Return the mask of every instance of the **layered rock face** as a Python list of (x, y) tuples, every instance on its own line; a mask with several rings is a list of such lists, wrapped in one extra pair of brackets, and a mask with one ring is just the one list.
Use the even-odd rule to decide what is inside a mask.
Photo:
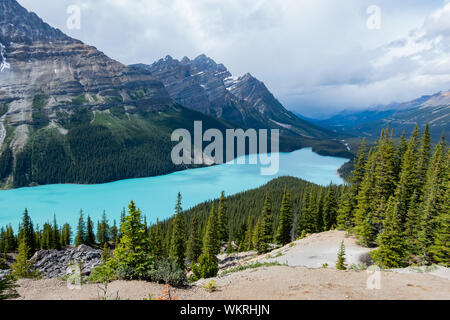
[(210, 114), (240, 126), (259, 129), (280, 129), (282, 134), (302, 136), (310, 138), (329, 137), (330, 133), (302, 120), (284, 108), (263, 83), (250, 74), (246, 74), (241, 77), (234, 77), (223, 64), (219, 64), (203, 54), (192, 60), (186, 57), (179, 61), (169, 56), (150, 65), (139, 64), (131, 66), (132, 69), (149, 71), (154, 77), (163, 82), (171, 97), (179, 103), (187, 107), (201, 112)]
[[(124, 65), (109, 58), (95, 48), (84, 44), (80, 41), (70, 38), (59, 30), (51, 27), (40, 19), (36, 14), (29, 12), (18, 4), (15, 0), (0, 0), (0, 42), (2, 46), (2, 63), (8, 63), (9, 68), (4, 68), (0, 75), (0, 102), (9, 103), (21, 100), (19, 109), (26, 110), (10, 110), (14, 112), (29, 113), (30, 101), (36, 94), (40, 94), (53, 97), (49, 107), (62, 107), (76, 97), (82, 94), (89, 94), (92, 98), (90, 102), (94, 106), (99, 106), (108, 102), (108, 97), (120, 97), (124, 101), (132, 100), (133, 92), (142, 91), (140, 102), (150, 108), (173, 104), (162, 83), (154, 79), (149, 73), (132, 71)], [(20, 120), (24, 122), (29, 121), (29, 116), (23, 115)]]

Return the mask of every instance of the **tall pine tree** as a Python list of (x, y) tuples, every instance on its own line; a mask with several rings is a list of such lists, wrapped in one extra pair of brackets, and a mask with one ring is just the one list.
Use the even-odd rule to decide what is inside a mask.
[(291, 242), (292, 218), (292, 210), (291, 205), (290, 194), (286, 187), (283, 194), (283, 195), (278, 224), (278, 228), (276, 236), (276, 242), (281, 245), (285, 245)]

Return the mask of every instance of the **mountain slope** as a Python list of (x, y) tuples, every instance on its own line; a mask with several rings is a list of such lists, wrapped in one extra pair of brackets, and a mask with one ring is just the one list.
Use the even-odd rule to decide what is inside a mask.
[[(206, 98), (193, 92), (184, 91), (185, 97), (181, 102), (188, 106), (197, 105), (197, 101), (205, 101), (205, 109), (186, 108), (170, 96), (175, 87), (163, 83), (146, 67), (126, 66), (110, 58), (95, 48), (70, 37), (47, 24), (35, 14), (27, 11), (16, 0), (0, 0), (0, 187), (6, 188), (55, 183), (102, 183), (120, 179), (159, 175), (187, 168), (187, 166), (175, 166), (169, 157), (173, 146), (170, 136), (174, 129), (183, 128), (193, 131), (193, 123), (197, 120), (203, 122), (203, 129), (215, 128), (223, 131), (240, 125), (225, 121), (240, 118), (247, 127), (268, 128), (280, 127), (274, 121), (282, 121), (283, 135), (280, 140), (280, 151), (290, 151), (304, 147), (312, 147), (323, 154), (351, 156), (340, 142), (331, 140), (326, 131), (300, 120), (280, 106), (265, 108), (265, 104), (272, 103), (274, 99), (270, 93), (258, 96), (252, 95), (252, 86), (267, 90), (264, 85), (249, 76), (238, 82), (249, 85), (240, 87), (241, 91), (224, 86), (224, 80), (229, 77), (226, 70), (204, 56), (189, 62), (189, 72), (199, 70), (206, 75), (219, 71), (224, 73), (207, 81)], [(273, 119), (278, 111), (284, 114)], [(198, 84), (202, 90), (203, 80)]]
[(393, 104), (372, 109), (354, 112), (349, 111), (345, 111), (325, 120), (314, 120), (316, 124), (324, 126), (336, 132), (349, 134), (371, 138), (377, 138), (381, 129), (388, 126), (394, 130), (396, 136), (400, 136), (403, 130), (408, 134), (412, 132), (417, 123), (422, 130), (428, 122), (430, 126), (430, 132), (433, 140), (436, 141), (440, 139), (443, 132), (448, 137), (450, 134), (450, 91), (445, 91), (429, 96), (425, 96), (409, 102)]
[(300, 119), (295, 115), (284, 108), (263, 83), (248, 73), (241, 77), (233, 77), (223, 64), (219, 64), (203, 54), (192, 60), (186, 57), (179, 61), (169, 56), (150, 65), (133, 65), (132, 68), (149, 71), (153, 76), (163, 82), (171, 97), (180, 104), (198, 111), (210, 114), (246, 128), (267, 128), (280, 129), (282, 135), (294, 136), (306, 138), (312, 138), (327, 139), (334, 138), (332, 133), (308, 122)]
[(59, 183), (101, 183), (120, 179), (164, 174), (186, 168), (172, 164), (170, 154), (173, 144), (169, 138), (172, 131), (181, 127), (192, 130), (194, 120), (202, 120), (205, 128), (217, 128), (222, 131), (232, 127), (223, 121), (183, 107), (171, 99), (163, 84), (144, 71), (137, 71), (109, 58), (97, 49), (69, 37), (45, 23), (36, 15), (27, 11), (14, 0), (0, 0), (0, 36), (2, 65), (9, 64), (0, 73), (0, 186), (5, 187), (19, 187), (38, 184)]

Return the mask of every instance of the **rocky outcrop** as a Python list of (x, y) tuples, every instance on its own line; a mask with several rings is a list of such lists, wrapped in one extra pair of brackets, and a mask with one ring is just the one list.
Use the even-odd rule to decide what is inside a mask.
[(46, 278), (53, 278), (62, 277), (68, 274), (68, 268), (72, 263), (77, 265), (81, 262), (82, 269), (81, 272), (84, 276), (90, 274), (95, 267), (101, 264), (101, 250), (97, 249), (94, 249), (84, 245), (80, 245), (79, 247), (60, 250), (43, 250), (36, 252), (32, 258), (34, 262), (34, 268), (40, 272), (40, 275)]

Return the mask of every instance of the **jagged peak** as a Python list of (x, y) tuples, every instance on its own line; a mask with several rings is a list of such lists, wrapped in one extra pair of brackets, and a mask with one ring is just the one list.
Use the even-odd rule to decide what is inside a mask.
[(60, 30), (52, 27), (46, 23), (37, 15), (33, 12), (30, 12), (19, 4), (16, 0), (0, 0), (0, 41), (7, 44), (11, 42), (15, 42), (17, 43), (24, 42), (29, 43), (35, 41), (55, 41), (57, 40), (74, 41), (80, 42), (73, 39), (66, 35)]
[(180, 62), (183, 64), (187, 64), (191, 63), (191, 60), (186, 56), (184, 56)]

